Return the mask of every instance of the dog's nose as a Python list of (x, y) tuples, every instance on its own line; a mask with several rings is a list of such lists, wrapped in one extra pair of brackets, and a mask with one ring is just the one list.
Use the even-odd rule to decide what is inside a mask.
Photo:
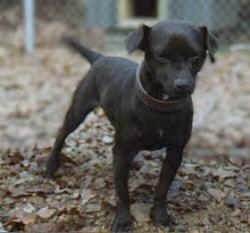
[(177, 90), (177, 91), (186, 92), (191, 92), (193, 88), (193, 85), (191, 81), (190, 80), (182, 79), (176, 79), (175, 82), (175, 86)]

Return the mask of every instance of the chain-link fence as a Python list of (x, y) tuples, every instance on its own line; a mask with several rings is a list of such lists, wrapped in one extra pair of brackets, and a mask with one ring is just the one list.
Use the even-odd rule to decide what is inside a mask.
[[(114, 47), (119, 49), (123, 47), (123, 40), (128, 31), (131, 30), (139, 24), (144, 23), (152, 24), (157, 21), (163, 19), (181, 19), (199, 25), (207, 25), (210, 30), (214, 32), (219, 39), (221, 45), (229, 45), (235, 43), (248, 43), (250, 39), (250, 33), (248, 29), (250, 26), (250, 0), (156, 0), (52, 0), (34, 0), (36, 7), (36, 31), (37, 45), (50, 45), (55, 43), (64, 34), (75, 34), (82, 39), (89, 42), (90, 45), (102, 48)], [(23, 1), (17, 0), (0, 0), (0, 31), (1, 29), (0, 41), (10, 46), (15, 46), (19, 47), (23, 46), (23, 14)]]

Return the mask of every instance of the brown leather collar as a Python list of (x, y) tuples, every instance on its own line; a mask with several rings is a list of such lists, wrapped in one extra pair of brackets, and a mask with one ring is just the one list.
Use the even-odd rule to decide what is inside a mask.
[(136, 72), (136, 93), (139, 99), (146, 105), (153, 109), (161, 112), (173, 112), (182, 110), (184, 105), (191, 101), (191, 97), (189, 96), (185, 98), (173, 100), (161, 100), (156, 98), (152, 96), (146, 91), (142, 85), (140, 77), (141, 68), (143, 64), (142, 63), (138, 65)]

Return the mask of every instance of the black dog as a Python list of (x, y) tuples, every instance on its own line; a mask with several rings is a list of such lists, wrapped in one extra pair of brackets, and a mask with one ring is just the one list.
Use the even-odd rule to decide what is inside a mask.
[(137, 49), (144, 51), (145, 58), (141, 65), (127, 59), (115, 57), (107, 57), (86, 48), (73, 39), (66, 39), (67, 43), (76, 50), (93, 65), (84, 79), (80, 82), (74, 94), (72, 102), (65, 118), (64, 123), (57, 136), (52, 153), (47, 164), (47, 173), (52, 176), (59, 166), (59, 155), (67, 136), (82, 123), (87, 114), (97, 106), (101, 106), (104, 110), (115, 129), (115, 144), (113, 149), (114, 157), (113, 163), (114, 167), (114, 177), (117, 199), (117, 212), (112, 227), (112, 232), (124, 232), (132, 229), (132, 218), (129, 209), (128, 179), (131, 162), (139, 150), (152, 150), (167, 147), (167, 155), (163, 164), (155, 194), (153, 206), (151, 210), (151, 218), (158, 225), (168, 225), (170, 221), (167, 211), (166, 202), (166, 195), (180, 165), (182, 160), (182, 152), (191, 135), (193, 111), (191, 96), (195, 87), (196, 75), (201, 69), (207, 55), (214, 61), (214, 54), (216, 47), (216, 42), (205, 27), (198, 27), (179, 22), (163, 21), (151, 27), (143, 25), (129, 35), (126, 42), (128, 51), (132, 52)]

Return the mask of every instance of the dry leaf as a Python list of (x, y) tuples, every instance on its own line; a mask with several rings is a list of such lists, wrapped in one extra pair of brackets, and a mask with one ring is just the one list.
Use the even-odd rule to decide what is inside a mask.
[(240, 203), (239, 199), (237, 199), (233, 193), (231, 193), (226, 197), (225, 201), (224, 201), (227, 206), (232, 208), (236, 209), (240, 207)]
[(20, 210), (16, 210), (13, 214), (8, 221), (8, 224), (13, 223), (11, 222), (21, 223), (25, 225), (34, 224), (36, 220), (36, 214), (34, 213), (30, 213), (24, 211), (24, 210), (18, 209)]
[(103, 143), (108, 144), (112, 144), (113, 142), (113, 138), (107, 135), (105, 135), (105, 137), (104, 135), (102, 139)]
[(225, 193), (218, 189), (212, 188), (208, 188), (207, 192), (214, 198), (218, 201), (220, 201), (225, 197)]
[(224, 170), (224, 169), (220, 167), (219, 169), (213, 171), (212, 174), (214, 177), (219, 177), (220, 181), (221, 180), (228, 178), (231, 178), (236, 176), (236, 173), (233, 171)]
[(98, 203), (94, 203), (96, 204), (88, 204), (86, 205), (84, 210), (86, 213), (90, 213), (97, 212), (101, 210), (101, 205)]
[(53, 216), (56, 212), (56, 210), (54, 209), (50, 209), (47, 207), (43, 207), (45, 208), (41, 208), (39, 211), (38, 210), (36, 214), (41, 218), (46, 219), (48, 219)]
[(81, 198), (82, 202), (81, 200), (82, 205), (84, 205), (91, 199), (95, 197), (95, 193), (94, 195), (93, 192), (89, 189), (83, 189), (81, 192)]
[(136, 203), (132, 205), (131, 206), (131, 212), (132, 214), (135, 218), (138, 223), (142, 223), (149, 222), (150, 220), (150, 214), (149, 214), (151, 206), (149, 204), (143, 203)]

